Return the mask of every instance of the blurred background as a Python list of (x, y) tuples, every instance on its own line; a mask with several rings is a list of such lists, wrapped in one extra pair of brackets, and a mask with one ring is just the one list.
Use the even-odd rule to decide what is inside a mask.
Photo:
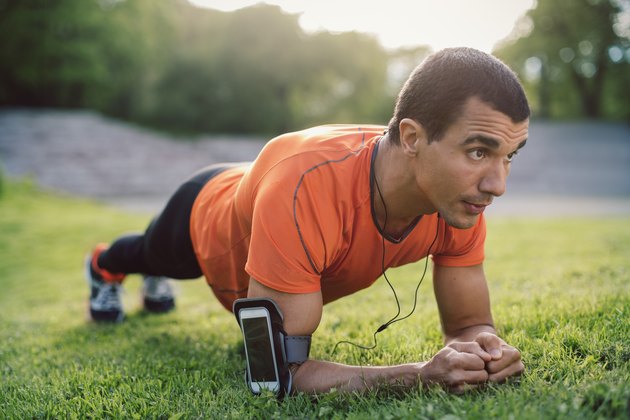
[(481, 0), (414, 1), (392, 0), (385, 2), (277, 0), (265, 3), (243, 0), (0, 0), (0, 160), (5, 176), (29, 176), (44, 187), (105, 200), (128, 208), (153, 210), (187, 174), (211, 162), (252, 160), (267, 139), (280, 133), (323, 123), (388, 123), (396, 95), (411, 70), (431, 52), (448, 46), (470, 46), (495, 54), (520, 74), (534, 112), (529, 144), (515, 162), (507, 200), (498, 200), (492, 211), (528, 214), (557, 213), (630, 214), (630, 0)]

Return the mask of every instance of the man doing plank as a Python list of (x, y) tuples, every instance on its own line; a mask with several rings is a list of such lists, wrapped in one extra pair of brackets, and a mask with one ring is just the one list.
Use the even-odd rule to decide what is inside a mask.
[(317, 330), (325, 304), (370, 286), (386, 268), (412, 263), (432, 254), (434, 287), (446, 345), (428, 361), (393, 366), (357, 367), (313, 359), (291, 367), (294, 390), (322, 393), (330, 389), (358, 390), (384, 383), (401, 383), (409, 386), (438, 383), (455, 392), (486, 382), (502, 382), (524, 370), (519, 351), (498, 337), (492, 319), (483, 265), (485, 232), (483, 209), (504, 193), (512, 159), (526, 143), (530, 111), (522, 87), (513, 72), (494, 57), (469, 48), (453, 48), (434, 53), (413, 71), (400, 93), (389, 126), (355, 125), (328, 125), (282, 135), (268, 142), (253, 163), (216, 165), (200, 171), (178, 189), (159, 216), (154, 219), (144, 234), (121, 237), (108, 246), (98, 246), (88, 257), (87, 272), (91, 287), (91, 316), (96, 320), (122, 320), (123, 312), (118, 296), (119, 285), (127, 273), (142, 273), (145, 277), (145, 307), (157, 311), (172, 309), (174, 301), (164, 277), (183, 279), (204, 276), (219, 301), (230, 311), (235, 298), (272, 298), (284, 315), (284, 329), (288, 335), (308, 336)]

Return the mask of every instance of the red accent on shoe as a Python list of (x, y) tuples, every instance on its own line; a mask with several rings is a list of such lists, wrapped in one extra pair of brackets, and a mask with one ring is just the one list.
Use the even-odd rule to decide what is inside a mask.
[(94, 249), (92, 256), (91, 265), (92, 269), (101, 276), (104, 281), (108, 283), (122, 283), (126, 276), (126, 273), (113, 273), (98, 266), (98, 258), (100, 254), (108, 249), (108, 244), (98, 244)]

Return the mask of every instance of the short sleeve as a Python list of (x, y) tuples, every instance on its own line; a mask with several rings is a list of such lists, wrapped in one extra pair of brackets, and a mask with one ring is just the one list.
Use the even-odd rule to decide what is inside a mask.
[(482, 214), (478, 220), (476, 225), (468, 229), (457, 229), (447, 225), (443, 245), (439, 252), (434, 254), (433, 261), (438, 265), (458, 267), (471, 266), (480, 264), (484, 261), (485, 255), (485, 248), (486, 228), (485, 219)]
[(245, 269), (250, 276), (265, 285), (276, 290), (289, 293), (312, 293), (320, 290), (320, 274), (326, 267), (333, 248), (341, 230), (328, 189), (322, 183), (321, 175), (314, 173), (295, 173), (285, 168), (281, 171), (277, 170), (278, 176), (274, 178), (274, 174), (269, 174), (260, 183), (255, 195), (253, 210), (250, 244), (247, 263)]

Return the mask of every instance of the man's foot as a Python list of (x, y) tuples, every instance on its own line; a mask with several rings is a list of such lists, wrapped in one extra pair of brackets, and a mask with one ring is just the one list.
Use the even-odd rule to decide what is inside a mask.
[(167, 277), (159, 276), (154, 276), (144, 275), (142, 293), (144, 307), (146, 311), (154, 313), (164, 313), (174, 309), (175, 305), (174, 293)]
[(121, 322), (124, 318), (124, 313), (120, 296), (122, 288), (121, 283), (125, 276), (124, 274), (115, 274), (99, 268), (97, 264), (98, 257), (103, 251), (107, 249), (107, 245), (99, 244), (92, 253), (88, 254), (85, 264), (85, 273), (90, 289), (89, 305), (91, 318), (95, 321), (112, 322)]

